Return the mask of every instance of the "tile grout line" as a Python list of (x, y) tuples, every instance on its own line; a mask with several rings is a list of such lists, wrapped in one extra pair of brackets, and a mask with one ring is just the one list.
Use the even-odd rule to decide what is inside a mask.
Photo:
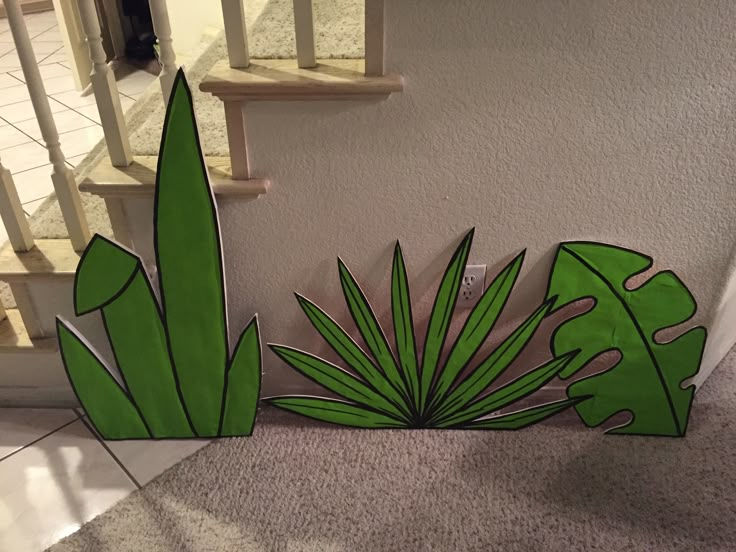
[[(46, 195), (32, 199), (25, 201), (21, 203), (21, 206), (25, 206), (31, 203), (48, 198), (50, 194), (46, 194)], [(27, 213), (26, 211), (26, 213), (27, 216), (32, 216)]]
[[(70, 110), (87, 119), (93, 123), (93, 124), (98, 126), (102, 126), (101, 123), (82, 113), (76, 108), (68, 107)], [(93, 105), (96, 106), (96, 102), (93, 104), (89, 104), (89, 106), (80, 106), (83, 107), (88, 107)], [(57, 100), (56, 101), (62, 105), (66, 105), (61, 102)], [(82, 127), (85, 128), (89, 128), (87, 127)], [(99, 111), (99, 106), (98, 109)]]
[[(17, 80), (22, 84), (26, 84), (26, 82), (12, 74), (14, 72), (7, 72), (6, 74), (12, 78), (16, 79)], [(7, 105), (11, 105), (13, 104), (9, 104)]]
[[(20, 132), (26, 136), (30, 139), (30, 141), (23, 144), (16, 144), (15, 146), (11, 146), (8, 148), (3, 148), (5, 149), (9, 149), (12, 147), (14, 147), (26, 144), (33, 142), (35, 142), (42, 146), (42, 147), (46, 148), (46, 146), (44, 142), (43, 144), (36, 139), (32, 136), (18, 127), (13, 123), (8, 122), (8, 126), (9, 125), (13, 128), (19, 132)], [(48, 163), (43, 163), (46, 164)], [(39, 165), (42, 166), (44, 165)], [(38, 167), (33, 167), (36, 168)], [(22, 172), (24, 171), (19, 171)]]
[[(65, 104), (55, 98), (51, 95), (47, 94), (47, 97), (50, 101), (50, 103), (57, 103), (67, 109), (72, 109)], [(31, 120), (38, 120), (35, 116), (27, 118), (14, 122), (16, 123), (12, 123), (4, 117), (3, 119), (9, 124), (13, 124), (25, 122)], [(12, 105), (16, 105), (17, 103), (21, 103), (24, 101), (32, 101), (29, 99), (27, 100), (22, 100), (22, 102), (15, 102), (11, 104), (7, 104), (5, 107)], [(63, 110), (56, 112), (57, 113), (52, 112), (52, 115), (56, 115), (63, 112)]]
[(33, 445), (37, 443), (43, 439), (79, 420), (77, 419), (74, 419), (64, 424), (49, 432), (29, 443), (1, 458), (0, 457), (0, 462), (1, 462), (20, 452)]
[[(43, 62), (47, 59), (59, 52), (63, 47), (63, 44), (62, 46), (58, 48), (53, 52), (49, 54), (45, 57), (40, 60), (37, 61), (37, 64), (39, 68), (40, 68)], [(53, 63), (57, 63), (55, 62), (51, 62), (47, 65), (51, 65)]]
[[(19, 144), (17, 144), (4, 149), (9, 149), (15, 147), (29, 144), (34, 142), (42, 147), (48, 151), (45, 141), (44, 142), (42, 136), (40, 140), (35, 138), (20, 128), (15, 125), (21, 122), (25, 122), (33, 119), (27, 119), (23, 121), (19, 121), (15, 123), (11, 123), (4, 119), (7, 124), (23, 134), (29, 138), (30, 138), (30, 141)], [(90, 118), (85, 116), (72, 108), (66, 106), (60, 102), (57, 102), (66, 107), (70, 110), (85, 118), (90, 121), (89, 125), (68, 131), (64, 132), (57, 132), (59, 139), (65, 134), (98, 126), (102, 126), (100, 124)], [(19, 171), (12, 173), (12, 175), (21, 174), (21, 173), (36, 169), (51, 164), (50, 160), (43, 164)], [(68, 162), (68, 158), (65, 154), (65, 162), (69, 163)], [(58, 114), (52, 114), (52, 117)], [(5, 150), (0, 150), (1, 152)]]
[(78, 418), (87, 428), (93, 435), (101, 445), (108, 453), (126, 475), (134, 484), (139, 490), (143, 487), (112, 451), (109, 447), (101, 438), (87, 420), (82, 417), (76, 409), (73, 409)]

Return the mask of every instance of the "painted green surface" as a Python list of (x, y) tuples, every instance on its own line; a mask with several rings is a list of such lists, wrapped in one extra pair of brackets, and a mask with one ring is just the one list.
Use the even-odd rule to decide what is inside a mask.
[(685, 435), (694, 387), (681, 388), (683, 382), (698, 372), (706, 338), (705, 327), (694, 327), (669, 343), (659, 343), (655, 338), (656, 331), (685, 322), (695, 314), (696, 304), (690, 292), (672, 271), (659, 272), (638, 289), (628, 290), (625, 284), (627, 279), (651, 267), (652, 259), (637, 252), (605, 244), (585, 242), (569, 242), (560, 244), (550, 278), (548, 295), (559, 295), (557, 303), (561, 307), (585, 297), (595, 298), (595, 306), (589, 311), (561, 324), (552, 336), (552, 349), (559, 356), (579, 347), (582, 351), (560, 374), (568, 378), (602, 352), (614, 349), (620, 352), (621, 360), (608, 371), (573, 382), (568, 389), (569, 398), (593, 396), (575, 407), (578, 413), (587, 426), (598, 426), (613, 415), (623, 411), (631, 412), (633, 419), (624, 426), (613, 429), (612, 433), (678, 436)]
[(440, 377), (436, 383), (434, 392), (435, 403), (445, 398), (449, 391), (458, 381), (459, 376), (476, 354), (491, 332), (506, 303), (518, 277), (523, 262), (524, 252), (503, 269), (491, 284), (469, 316), (453, 346)]
[(409, 403), (414, 406), (413, 415), (417, 414), (416, 408), (420, 397), (420, 386), (417, 349), (414, 331), (414, 323), (411, 305), (411, 296), (408, 281), (408, 277), (400, 244), (397, 241), (394, 252), (391, 293), (392, 309), (392, 314), (394, 322), (394, 336), (397, 350), (397, 354), (403, 377), (407, 384)]
[(189, 89), (181, 71), (177, 76), (167, 114), (159, 162), (154, 219), (157, 264), (164, 304), (159, 306), (140, 257), (97, 234), (89, 244), (78, 267), (75, 283), (75, 307), (79, 315), (100, 309), (122, 381), (115, 381), (97, 354), (59, 320), (59, 338), (65, 366), (77, 396), (100, 434), (107, 439), (212, 437), (252, 434), (261, 382), (261, 349), (256, 318), (242, 332), (231, 359), (228, 355), (224, 284), (217, 214), (199, 148)]
[(75, 275), (74, 290), (74, 306), (76, 314), (80, 316), (101, 308), (112, 300), (126, 288), (132, 275), (138, 270), (139, 262), (138, 257), (115, 245), (105, 238), (97, 235), (92, 238), (81, 259)]
[(544, 420), (586, 399), (566, 399), (551, 403), (491, 418), (469, 423), (465, 427), (469, 429), (516, 430), (536, 423)]
[(542, 420), (582, 400), (577, 399), (544, 406), (537, 410), (497, 415), (498, 411), (535, 392), (557, 375), (571, 362), (575, 354), (562, 355), (488, 394), (487, 389), (508, 368), (532, 337), (554, 302), (546, 302), (461, 380), (461, 375), (469, 366), (492, 330), (508, 299), (523, 263), (523, 253), (511, 261), (493, 281), (469, 315), (443, 364), (441, 359), (472, 241), (472, 230), (464, 238), (455, 252), (440, 283), (428, 325), (423, 361), (419, 363), (406, 266), (400, 246), (395, 247), (391, 287), (391, 301), (398, 361), (393, 355), (383, 332), (362, 290), (341, 261), (339, 268), (348, 307), (373, 359), (329, 316), (309, 301), (297, 295), (300, 304), (315, 328), (339, 357), (350, 367), (349, 371), (310, 354), (288, 347), (271, 344), (271, 349), (283, 360), (302, 374), (342, 399), (336, 400), (318, 397), (274, 397), (266, 400), (275, 406), (318, 420), (349, 426), (371, 428), (440, 428), (519, 429)]
[[(102, 308), (102, 316), (118, 368), (129, 391), (133, 396), (154, 437), (192, 437), (193, 433), (177, 393), (173, 369), (168, 353), (165, 334), (157, 304), (147, 277), (138, 258), (102, 236), (96, 235), (90, 243), (78, 267), (78, 275), (75, 282), (76, 307), (79, 314), (88, 303), (81, 299), (92, 295), (98, 299), (97, 308)], [(125, 281), (122, 287), (107, 285), (112, 281)], [(104, 297), (102, 290), (112, 293), (109, 297)]]
[(226, 390), (222, 407), (223, 409), (220, 436), (242, 436), (251, 435), (254, 426), (261, 385), (261, 349), (258, 322), (255, 317), (244, 330), (240, 336), (227, 371)]
[(313, 325), (330, 346), (340, 357), (347, 364), (373, 389), (385, 397), (390, 403), (395, 405), (405, 416), (409, 417), (409, 411), (405, 408), (401, 411), (404, 400), (401, 394), (382, 373), (369, 357), (347, 333), (327, 314), (307, 299), (297, 294), (298, 302)]
[(457, 412), (472, 402), (489, 386), (498, 379), (523, 350), (533, 336), (552, 306), (552, 302), (547, 302), (542, 305), (520, 325), (509, 336), (449, 393), (433, 411), (433, 415), (435, 419)]
[(93, 424), (103, 437), (110, 439), (148, 438), (151, 436), (142, 418), (130, 398), (99, 359), (63, 320), (57, 319), (57, 333), (62, 356), (70, 381)]
[(276, 407), (296, 413), (313, 419), (347, 426), (372, 429), (389, 428), (400, 428), (405, 426), (395, 420), (364, 406), (348, 402), (325, 398), (311, 397), (275, 397), (269, 399), (269, 403)]
[(409, 394), (406, 384), (401, 376), (396, 362), (390, 349), (385, 335), (367, 299), (350, 272), (342, 261), (338, 259), (340, 279), (345, 299), (353, 319), (369, 349), (389, 383), (399, 394), (404, 401), (408, 398)]
[(431, 313), (427, 329), (422, 359), (420, 379), (420, 398), (417, 405), (419, 412), (425, 412), (430, 401), (429, 393), (439, 366), (440, 356), (444, 346), (459, 292), (463, 274), (471, 248), (474, 231), (472, 229), (464, 238), (454, 254), (441, 280)]
[(175, 365), (182, 393), (195, 429), (199, 435), (215, 435), (218, 430), (226, 366), (229, 352), (226, 324), (225, 298), (218, 222), (212, 193), (208, 183), (205, 163), (200, 148), (191, 95), (184, 79), (176, 79), (167, 111), (159, 156), (155, 203), (155, 221), (154, 240), (162, 306), (172, 359)]

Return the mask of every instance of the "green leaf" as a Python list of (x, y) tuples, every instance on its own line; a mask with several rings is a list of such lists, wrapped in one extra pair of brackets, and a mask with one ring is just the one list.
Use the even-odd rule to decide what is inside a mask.
[(437, 405), (457, 381), (459, 376), (475, 355), (493, 329), (508, 299), (518, 277), (523, 261), (525, 252), (522, 252), (502, 270), (487, 289), (469, 315), (450, 353), (443, 369), (438, 377), (436, 387), (433, 393), (434, 399), (429, 409)]
[(472, 243), (474, 230), (471, 230), (463, 239), (450, 260), (438, 289), (430, 317), (424, 347), (420, 387), (419, 412), (424, 413), (428, 406), (430, 389), (432, 385), (441, 353), (443, 349), (456, 303), (460, 286)]
[[(154, 438), (177, 436), (193, 436), (192, 429), (177, 391), (177, 385), (168, 351), (165, 333), (156, 299), (140, 258), (98, 234), (89, 244), (79, 265), (75, 285), (76, 303), (92, 306), (81, 297), (95, 298), (94, 308), (101, 308), (104, 327), (117, 365), (126, 387), (134, 399)], [(112, 281), (117, 281), (116, 286), (109, 286)], [(113, 294), (106, 297), (104, 292)]]
[(242, 332), (234, 351), (226, 376), (225, 396), (223, 402), (222, 419), (219, 436), (244, 436), (252, 434), (256, 416), (261, 385), (262, 374), (261, 350), (258, 321), (256, 315)]
[(399, 372), (384, 333), (379, 324), (374, 312), (361, 289), (350, 272), (342, 261), (338, 259), (340, 278), (344, 296), (352, 316), (367, 346), (375, 358), (386, 377), (403, 398), (404, 403), (410, 403), (408, 389)]
[(393, 416), (400, 420), (405, 418), (396, 406), (348, 372), (313, 355), (288, 347), (268, 344), (272, 351), (291, 366), (310, 379), (346, 399), (368, 407), (373, 407), (389, 416)]
[(579, 352), (575, 351), (561, 357), (553, 359), (543, 365), (532, 370), (462, 409), (444, 417), (438, 421), (437, 425), (444, 427), (459, 425), (490, 414), (523, 398), (537, 391), (562, 371)]
[(117, 439), (149, 438), (152, 437), (136, 406), (100, 359), (66, 322), (57, 316), (57, 333), (62, 359), (70, 381), (76, 394), (96, 429), (103, 438), (112, 440)]
[(95, 234), (87, 246), (79, 262), (75, 276), (74, 291), (75, 313), (80, 316), (101, 308), (119, 295), (128, 284), (129, 280), (138, 269), (140, 262), (138, 257), (99, 234)]
[(376, 391), (388, 400), (398, 406), (402, 413), (408, 416), (409, 410), (402, 396), (387, 379), (381, 370), (376, 367), (368, 356), (342, 328), (328, 315), (317, 306), (307, 299), (297, 294), (297, 299), (301, 307), (315, 328), (335, 352), (359, 375)]
[(347, 426), (362, 428), (403, 428), (405, 424), (374, 411), (346, 402), (325, 398), (303, 397), (274, 397), (263, 400), (272, 405), (316, 420)]
[(478, 420), (462, 425), (463, 429), (517, 430), (522, 429), (546, 419), (566, 409), (579, 403), (587, 398), (577, 398), (573, 399), (567, 399), (498, 416)]
[(554, 302), (554, 297), (543, 304), (523, 323), (508, 337), (439, 404), (432, 417), (435, 421), (457, 412), (476, 398), (504, 372), (518, 356), (531, 339), (544, 318), (551, 308)]
[(633, 416), (629, 423), (612, 431), (617, 433), (680, 436), (684, 435), (695, 387), (681, 388), (683, 382), (697, 373), (705, 344), (706, 332), (702, 327), (693, 328), (670, 343), (660, 344), (653, 339), (658, 330), (685, 322), (695, 314), (696, 304), (690, 292), (672, 271), (661, 271), (633, 292), (625, 288), (625, 283), (630, 277), (647, 269), (652, 265), (652, 258), (633, 251), (610, 245), (586, 242), (568, 242), (560, 244), (550, 278), (547, 294), (558, 294), (564, 306), (585, 297), (594, 297), (596, 302), (592, 310), (562, 323), (552, 336), (552, 348), (557, 356), (578, 347), (583, 351), (560, 376), (569, 377), (603, 351), (617, 349), (622, 355), (616, 366), (602, 373), (585, 378), (570, 385), (567, 392), (571, 398), (590, 395), (594, 398), (578, 405), (575, 410), (589, 427), (597, 426), (618, 412), (629, 411)]
[(166, 115), (159, 157), (154, 206), (154, 239), (163, 313), (170, 351), (187, 409), (198, 435), (215, 435), (219, 429), (225, 374), (229, 353), (223, 273), (218, 218), (197, 131), (190, 90), (181, 70), (174, 83)]
[(396, 347), (400, 364), (404, 378), (407, 383), (413, 409), (417, 414), (419, 409), (418, 400), (420, 392), (417, 354), (410, 294), (406, 269), (402, 251), (398, 240), (395, 247), (392, 271), (392, 282), (391, 295)]

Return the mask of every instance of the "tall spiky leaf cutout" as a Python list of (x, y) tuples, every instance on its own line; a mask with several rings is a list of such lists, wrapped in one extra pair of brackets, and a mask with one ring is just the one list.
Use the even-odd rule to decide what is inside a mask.
[(208, 437), (250, 435), (254, 424), (261, 384), (261, 350), (257, 316), (244, 329), (231, 357), (229, 353), (226, 297), (218, 215), (198, 137), (191, 92), (182, 71), (178, 73), (171, 94), (162, 135), (156, 183), (154, 215), (155, 248), (161, 303), (157, 301), (143, 262), (136, 254), (99, 235), (93, 238), (80, 261), (75, 280), (75, 305), (78, 315), (100, 311), (118, 369), (109, 369), (100, 356), (66, 320), (58, 319), (59, 339), (64, 365), (76, 394), (99, 433), (107, 439)]

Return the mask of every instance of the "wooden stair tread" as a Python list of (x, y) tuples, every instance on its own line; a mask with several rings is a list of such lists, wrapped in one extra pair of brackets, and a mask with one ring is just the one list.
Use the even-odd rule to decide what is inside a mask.
[[(89, 172), (79, 185), (80, 191), (87, 192), (104, 197), (153, 196), (158, 160), (158, 156), (134, 156), (132, 164), (127, 167), (113, 167), (107, 156)], [(230, 196), (240, 198), (255, 198), (267, 192), (270, 184), (267, 179), (232, 180), (230, 159), (226, 157), (207, 157), (206, 161), (213, 191), (217, 196)]]
[(0, 353), (45, 352), (52, 352), (58, 350), (57, 340), (54, 338), (30, 338), (23, 323), (20, 313), (17, 309), (8, 309), (6, 312), (7, 317), (0, 322)]
[(231, 68), (225, 60), (217, 62), (200, 84), (200, 91), (211, 93), (223, 99), (258, 100), (339, 100), (364, 99), (388, 96), (392, 93), (404, 90), (401, 75), (365, 76), (364, 71), (365, 64), (363, 59), (331, 59), (329, 60), (318, 60), (315, 68), (299, 69), (295, 60), (252, 60), (249, 68)]
[(26, 252), (15, 252), (9, 242), (0, 251), (0, 281), (11, 282), (25, 282), (30, 279), (51, 278), (73, 278), (81, 255), (73, 249), (69, 239), (36, 239), (34, 248)]

